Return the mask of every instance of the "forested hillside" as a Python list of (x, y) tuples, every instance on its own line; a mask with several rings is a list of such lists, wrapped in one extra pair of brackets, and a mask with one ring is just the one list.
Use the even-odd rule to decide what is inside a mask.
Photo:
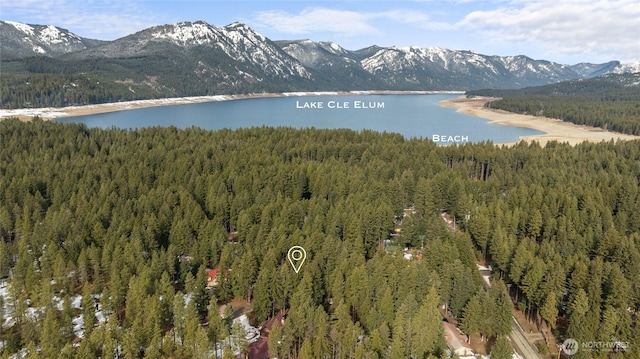
[[(138, 58), (83, 61), (62, 60), (47, 58), (29, 58), (19, 61), (8, 61), (2, 63), (3, 70), (0, 74), (0, 108), (61, 107), (147, 99), (164, 98), (183, 96), (202, 96), (216, 94), (232, 94), (264, 91), (266, 86), (271, 91), (284, 91), (291, 88), (276, 85), (234, 86), (224, 82), (208, 83), (198, 78), (197, 74), (184, 67), (180, 67), (160, 56), (150, 56)], [(149, 76), (139, 73), (143, 69), (152, 69)], [(176, 63), (187, 63), (186, 59), (181, 59)]]
[[(128, 358), (201, 358), (212, 352), (214, 344), (229, 336), (243, 337), (242, 330), (218, 314), (218, 306), (235, 298), (251, 300), (257, 324), (283, 309), (288, 311), (284, 327), (276, 326), (269, 338), (269, 352), (283, 358), (446, 358), (440, 306), (446, 303), (468, 333), (501, 338), (510, 331), (511, 308), (506, 289), (531, 319), (551, 328), (561, 340), (569, 336), (580, 341), (629, 341), (627, 352), (613, 355), (618, 358), (638, 358), (640, 345), (637, 310), (640, 306), (640, 141), (571, 146), (552, 143), (543, 148), (534, 143), (499, 149), (490, 143), (440, 147), (427, 140), (405, 140), (401, 135), (334, 130), (263, 128), (211, 132), (197, 129), (151, 128), (132, 131), (91, 129), (78, 125), (8, 120), (0, 124), (0, 278), (9, 275), (3, 299), (0, 338), (6, 355), (22, 349), (30, 357), (77, 358), (112, 357), (118, 351)], [(411, 203), (416, 213), (404, 219), (397, 245), (415, 247), (420, 255), (409, 261), (383, 249), (397, 217)], [(292, 245), (302, 245), (308, 253), (303, 269), (296, 275), (285, 258)], [(475, 263), (485, 258), (493, 262), (495, 284), (486, 292)], [(211, 293), (206, 292), (207, 268), (220, 269), (219, 286)], [(461, 232), (448, 232), (440, 211), (455, 217)], [(74, 338), (74, 316), (83, 317), (85, 339)], [(580, 352), (571, 358), (605, 357), (607, 353)], [(82, 309), (70, 304), (80, 297)]]
[(484, 96), (501, 97), (501, 99), (488, 103), (487, 107), (513, 112), (561, 119), (575, 124), (592, 126), (627, 134), (640, 135), (640, 73), (630, 74), (611, 74), (591, 79), (568, 81), (550, 85), (513, 90), (489, 90), (467, 91), (468, 96)]
[(170, 91), (155, 91), (150, 87), (132, 83), (118, 83), (93, 75), (79, 74), (75, 75), (46, 73), (38, 74), (9, 74), (1, 73), (0, 78), (0, 103), (2, 108), (31, 108), (54, 107), (77, 106), (91, 104), (116, 102), (158, 98), (164, 95), (169, 97)]

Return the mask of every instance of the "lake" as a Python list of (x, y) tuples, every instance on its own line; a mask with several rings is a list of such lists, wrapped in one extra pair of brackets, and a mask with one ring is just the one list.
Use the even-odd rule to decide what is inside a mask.
[(129, 129), (157, 126), (174, 126), (180, 128), (197, 127), (209, 130), (232, 129), (267, 126), (274, 127), (309, 128), (367, 130), (398, 133), (407, 138), (426, 138), (442, 144), (490, 141), (501, 143), (517, 141), (520, 136), (543, 134), (544, 132), (526, 128), (488, 124), (488, 120), (473, 116), (458, 113), (453, 109), (438, 105), (439, 101), (455, 98), (459, 95), (433, 94), (402, 94), (398, 95), (322, 95), (257, 98), (154, 107), (59, 119), (55, 122), (70, 123), (82, 123), (90, 127), (108, 128), (113, 127)]

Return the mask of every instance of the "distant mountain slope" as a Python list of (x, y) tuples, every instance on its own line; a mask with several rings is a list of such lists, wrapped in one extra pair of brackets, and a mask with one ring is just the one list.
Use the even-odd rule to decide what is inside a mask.
[(10, 21), (0, 21), (0, 59), (5, 60), (16, 59), (33, 56), (46, 56), (53, 57), (67, 53), (81, 50), (100, 45), (103, 41), (85, 38), (76, 35), (65, 29), (53, 26), (37, 25), (33, 25)]
[[(12, 90), (2, 98), (1, 107), (35, 106), (44, 104), (69, 105), (146, 98), (258, 92), (368, 90), (465, 90), (485, 88), (519, 88), (591, 77), (607, 73), (622, 73), (640, 70), (640, 64), (621, 64), (617, 61), (600, 64), (579, 64), (571, 66), (522, 56), (489, 56), (473, 52), (436, 48), (372, 46), (355, 51), (347, 50), (335, 43), (304, 40), (274, 42), (243, 24), (235, 23), (221, 27), (198, 21), (155, 26), (113, 41), (103, 42), (82, 38), (63, 29), (40, 25), (30, 25), (13, 22), (0, 22), (3, 67), (2, 86)], [(48, 79), (47, 89), (26, 85), (34, 82), (37, 73), (39, 80)], [(100, 80), (87, 87), (92, 78)]]
[[(137, 72), (143, 72), (146, 77), (153, 77), (166, 88), (174, 88), (176, 96), (255, 91), (283, 91), (291, 89), (311, 86), (314, 77), (308, 69), (285, 53), (275, 43), (242, 24), (235, 23), (222, 27), (218, 27), (201, 22), (183, 22), (171, 25), (156, 26), (102, 45), (62, 56), (62, 60), (83, 62), (99, 60), (107, 62), (116, 61), (128, 68), (135, 68)], [(116, 79), (126, 81), (126, 77)]]
[(640, 73), (628, 73), (624, 74), (609, 74), (594, 78), (568, 81), (549, 85), (511, 90), (484, 90), (468, 91), (467, 96), (482, 96), (501, 97), (502, 99), (488, 103), (488, 107), (519, 113), (556, 118), (582, 125), (587, 125), (629, 134), (640, 135), (640, 79)]
[(193, 62), (199, 63), (201, 72), (216, 71), (216, 66), (223, 65), (229, 65), (243, 77), (249, 78), (254, 77), (253, 81), (261, 81), (265, 78), (271, 77), (312, 79), (312, 76), (306, 68), (283, 52), (276, 44), (243, 24), (235, 23), (222, 27), (217, 27), (202, 21), (196, 22), (183, 22), (170, 25), (156, 26), (94, 48), (69, 54), (62, 58), (67, 59), (128, 58), (153, 55), (177, 55), (171, 51), (180, 51), (193, 58)]
[(619, 61), (612, 61), (602, 64), (579, 63), (571, 66), (571, 69), (578, 74), (583, 78), (589, 78), (603, 75), (609, 73), (614, 73), (635, 72), (633, 71), (628, 71), (624, 67), (621, 72), (620, 70), (622, 66)]
[(386, 88), (385, 83), (362, 67), (362, 65), (356, 53), (345, 49), (332, 42), (315, 42), (308, 40), (298, 40), (294, 41), (277, 41), (276, 43), (288, 54), (297, 60), (306, 67), (312, 69), (320, 74), (325, 82), (337, 89), (377, 89)]

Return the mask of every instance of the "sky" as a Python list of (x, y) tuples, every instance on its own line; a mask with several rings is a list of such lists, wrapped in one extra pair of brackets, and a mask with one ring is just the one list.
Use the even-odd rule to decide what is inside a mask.
[(373, 45), (384, 46), (400, 46), (438, 47), (456, 50), (470, 50), (487, 55), (522, 55), (567, 64), (584, 62), (599, 63), (616, 60), (626, 63), (640, 61), (640, 0), (459, 0), (365, 1), (361, 0), (317, 1), (290, 0), (286, 1), (150, 0), (0, 0), (0, 19), (36, 24), (53, 25), (67, 29), (83, 37), (105, 40), (113, 40), (152, 26), (187, 21), (203, 20), (215, 26), (222, 26), (235, 22), (242, 22), (272, 40), (310, 39), (316, 41), (332, 41), (349, 50), (356, 50)]

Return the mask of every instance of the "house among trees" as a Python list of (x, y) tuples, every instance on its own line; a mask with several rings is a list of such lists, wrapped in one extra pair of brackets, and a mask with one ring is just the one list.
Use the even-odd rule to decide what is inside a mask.
[(215, 287), (218, 285), (219, 269), (209, 269), (207, 272), (207, 287), (210, 288)]
[(260, 328), (260, 333), (262, 337), (257, 341), (251, 344), (249, 348), (248, 357), (250, 359), (269, 359), (268, 342), (268, 338), (271, 331), (274, 325), (278, 322), (281, 327), (284, 326), (285, 314), (284, 310), (280, 312), (266, 321)]
[(443, 321), (444, 328), (445, 332), (445, 338), (448, 346), (451, 351), (461, 357), (474, 355), (472, 348), (467, 344), (465, 340), (459, 332), (457, 327), (454, 325), (445, 321)]
[(280, 323), (278, 324), (282, 327), (284, 326), (285, 318), (285, 312), (281, 311), (280, 312), (266, 321), (261, 327), (260, 331), (262, 336), (268, 337), (275, 323)]

